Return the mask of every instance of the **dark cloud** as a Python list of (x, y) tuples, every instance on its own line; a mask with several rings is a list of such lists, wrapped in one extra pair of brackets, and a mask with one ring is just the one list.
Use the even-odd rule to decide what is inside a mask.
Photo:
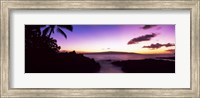
[(152, 34), (148, 34), (146, 35), (140, 36), (136, 38), (131, 39), (128, 43), (128, 45), (131, 44), (137, 44), (139, 42), (152, 40), (150, 39), (154, 37), (158, 35), (154, 33), (152, 33)]
[(143, 46), (143, 48), (144, 48), (157, 49), (163, 47), (171, 47), (176, 45), (171, 43), (164, 44), (156, 43), (157, 44), (152, 44), (148, 46)]
[(143, 30), (149, 29), (158, 25), (145, 25), (141, 28), (143, 29), (145, 29)]
[(143, 48), (147, 48), (156, 49), (161, 48), (163, 45), (159, 43), (155, 43), (157, 44), (152, 44), (148, 46), (143, 46)]
[(163, 45), (166, 47), (176, 46), (174, 45), (176, 44), (169, 43)]
[(172, 53), (175, 53), (175, 49), (169, 49), (165, 51)]

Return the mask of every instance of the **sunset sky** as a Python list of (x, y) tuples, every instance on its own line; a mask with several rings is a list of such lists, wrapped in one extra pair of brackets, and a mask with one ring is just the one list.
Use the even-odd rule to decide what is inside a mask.
[(57, 40), (57, 44), (61, 47), (61, 51), (71, 51), (76, 50), (74, 51), (83, 53), (88, 52), (101, 52), (112, 51), (127, 52), (131, 52), (145, 54), (169, 54), (174, 53), (175, 45), (175, 25), (71, 25), (73, 26), (73, 30), (72, 32), (67, 30), (65, 30), (67, 35), (67, 39), (60, 34), (55, 32), (55, 33), (51, 36)]

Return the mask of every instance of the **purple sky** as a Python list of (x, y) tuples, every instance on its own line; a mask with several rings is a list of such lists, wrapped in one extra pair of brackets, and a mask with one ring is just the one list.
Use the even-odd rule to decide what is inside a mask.
[(73, 25), (73, 32), (65, 30), (67, 35), (67, 39), (60, 34), (56, 32), (51, 36), (56, 39), (59, 46), (61, 46), (61, 50), (71, 51), (75, 50), (77, 52), (96, 52), (113, 51), (130, 52), (146, 54), (157, 54), (170, 53), (174, 53), (175, 45), (175, 25)]

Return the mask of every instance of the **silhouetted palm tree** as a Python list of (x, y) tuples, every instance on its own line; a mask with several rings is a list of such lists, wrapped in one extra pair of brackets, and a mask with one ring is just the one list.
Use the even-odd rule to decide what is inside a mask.
[(65, 34), (66, 32), (65, 33), (63, 29), (68, 29), (66, 30), (72, 31), (73, 29), (72, 25), (50, 25), (46, 27), (43, 31), (43, 35), (41, 36), (47, 36), (47, 33), (49, 38), (50, 38), (51, 34), (54, 33), (54, 30), (58, 30), (56, 31), (61, 34), (66, 38), (67, 38), (67, 35)]

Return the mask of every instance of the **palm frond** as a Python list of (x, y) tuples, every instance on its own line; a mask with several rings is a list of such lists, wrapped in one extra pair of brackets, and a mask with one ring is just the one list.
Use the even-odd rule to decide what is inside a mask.
[(43, 32), (42, 36), (46, 36), (50, 29), (50, 27), (48, 27), (44, 29)]
[(71, 25), (56, 25), (62, 28), (64, 28), (70, 31), (73, 31), (73, 26)]
[(55, 26), (50, 26), (50, 31), (48, 36), (50, 39), (51, 34), (54, 33)]
[(63, 30), (58, 27), (57, 30), (60, 34), (62, 34), (67, 40), (67, 36)]

